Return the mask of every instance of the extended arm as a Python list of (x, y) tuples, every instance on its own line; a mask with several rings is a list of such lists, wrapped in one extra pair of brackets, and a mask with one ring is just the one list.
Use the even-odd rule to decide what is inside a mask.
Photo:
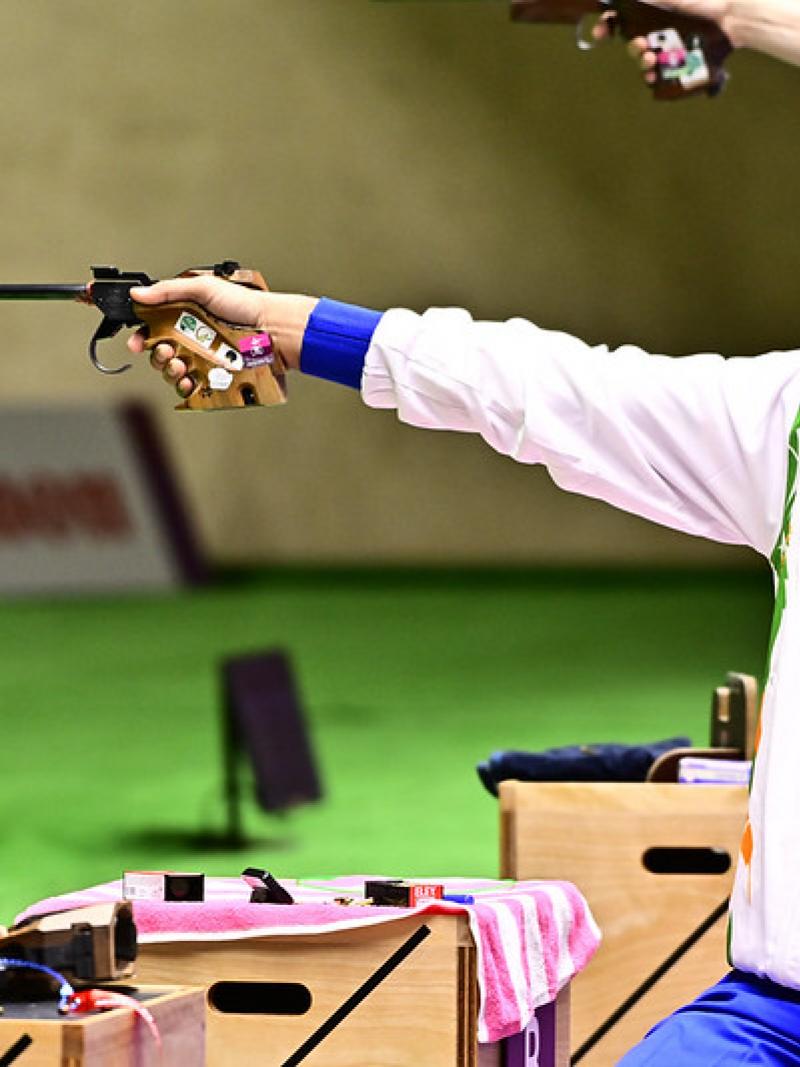
[(744, 47), (761, 51), (794, 64), (800, 64), (800, 5), (794, 0), (658, 0), (656, 6), (683, 14), (710, 18), (718, 23), (736, 47)]
[(769, 556), (781, 525), (790, 434), (800, 403), (800, 352), (725, 360), (716, 354), (674, 358), (650, 355), (630, 345), (611, 352), (605, 346), (591, 347), (566, 334), (541, 329), (521, 318), (504, 323), (476, 322), (463, 310), (433, 309), (420, 316), (406, 310), (389, 311), (378, 325), (366, 360), (363, 397), (370, 406), (395, 408), (401, 420), (416, 426), (478, 432), (494, 449), (524, 463), (543, 463), (560, 487), (601, 499), (664, 525), (723, 542), (746, 544)]
[[(544, 464), (560, 487), (600, 499), (665, 525), (723, 542), (747, 544), (768, 556), (781, 526), (790, 435), (800, 404), (800, 351), (726, 360), (711, 354), (679, 358), (652, 355), (630, 345), (611, 352), (604, 346), (592, 347), (567, 334), (541, 329), (528, 321), (478, 322), (460, 309), (432, 309), (421, 315), (400, 308), (382, 314), (335, 302), (263, 292), (247, 298), (251, 324), (272, 333), (288, 366), (360, 388), (367, 405), (396, 410), (401, 421), (420, 427), (478, 433), (497, 451), (523, 463)], [(198, 280), (178, 280), (141, 291), (151, 302), (185, 296)], [(154, 356), (168, 380), (180, 386), (184, 369), (167, 350)], [(206, 301), (240, 298), (222, 283), (204, 279)], [(216, 302), (212, 309), (223, 319), (240, 318), (244, 310)], [(197, 287), (192, 289), (192, 299), (204, 299)]]

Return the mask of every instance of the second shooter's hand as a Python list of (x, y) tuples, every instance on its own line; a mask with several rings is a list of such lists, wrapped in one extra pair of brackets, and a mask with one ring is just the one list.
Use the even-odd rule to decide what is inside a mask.
[[(640, 0), (666, 12), (671, 12), (684, 16), (707, 19), (716, 23), (728, 37), (733, 48), (742, 46), (734, 29), (729, 23), (730, 5), (727, 0)], [(640, 36), (634, 38), (627, 43), (627, 51), (638, 63), (646, 83), (651, 86), (655, 85), (657, 78), (656, 68), (658, 63), (658, 57), (650, 47), (646, 37)], [(592, 36), (595, 41), (605, 41), (612, 33), (613, 14), (604, 14), (592, 29)]]
[[(268, 333), (272, 339), (273, 347), (289, 369), (298, 369), (305, 327), (319, 299), (299, 294), (285, 294), (251, 289), (211, 275), (166, 280), (132, 289), (131, 296), (136, 303), (147, 305), (188, 302), (197, 304), (218, 319), (238, 326)], [(187, 373), (187, 365), (176, 356), (171, 344), (161, 343), (154, 348), (150, 356), (151, 365), (185, 398), (193, 392), (196, 383)], [(139, 331), (128, 339), (127, 346), (132, 353), (139, 354), (147, 347), (146, 331)]]

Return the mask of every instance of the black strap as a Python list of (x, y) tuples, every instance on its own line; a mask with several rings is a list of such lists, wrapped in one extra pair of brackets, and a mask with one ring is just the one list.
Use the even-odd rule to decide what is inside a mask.
[(675, 965), (727, 911), (730, 899), (726, 899), (714, 909), (699, 925), (608, 1017), (583, 1043), (572, 1055), (570, 1061), (571, 1066), (577, 1064), (605, 1035), (666, 973), (670, 968)]
[(351, 995), (298, 1049), (285, 1060), (281, 1067), (296, 1067), (382, 982), (431, 934), (429, 926), (422, 925), (369, 977)]
[(23, 1034), (18, 1040), (13, 1043), (5, 1053), (0, 1056), (0, 1067), (8, 1067), (34, 1042), (29, 1034)]

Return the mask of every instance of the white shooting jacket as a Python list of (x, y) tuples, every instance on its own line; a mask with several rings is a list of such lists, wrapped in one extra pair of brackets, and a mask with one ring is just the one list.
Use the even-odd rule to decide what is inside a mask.
[(613, 351), (516, 319), (504, 323), (478, 322), (460, 309), (431, 309), (423, 315), (397, 308), (383, 315), (370, 344), (362, 381), (362, 397), (370, 407), (396, 409), (401, 420), (414, 426), (479, 433), (493, 449), (523, 463), (544, 464), (561, 488), (598, 498), (669, 527), (722, 542), (749, 545), (771, 560), (775, 580), (776, 606), (747, 824), (742, 840), (731, 907), (730, 962), (737, 967), (800, 990), (800, 657), (800, 558), (791, 534), (795, 515), (800, 401), (800, 351), (727, 359), (711, 354), (674, 358), (652, 355), (629, 345)]

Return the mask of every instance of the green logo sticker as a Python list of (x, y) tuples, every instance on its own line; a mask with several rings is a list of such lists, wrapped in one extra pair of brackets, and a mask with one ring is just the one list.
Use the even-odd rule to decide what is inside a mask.
[(191, 339), (206, 349), (210, 349), (216, 336), (216, 331), (195, 316), (187, 312), (182, 312), (175, 326), (176, 331)]

